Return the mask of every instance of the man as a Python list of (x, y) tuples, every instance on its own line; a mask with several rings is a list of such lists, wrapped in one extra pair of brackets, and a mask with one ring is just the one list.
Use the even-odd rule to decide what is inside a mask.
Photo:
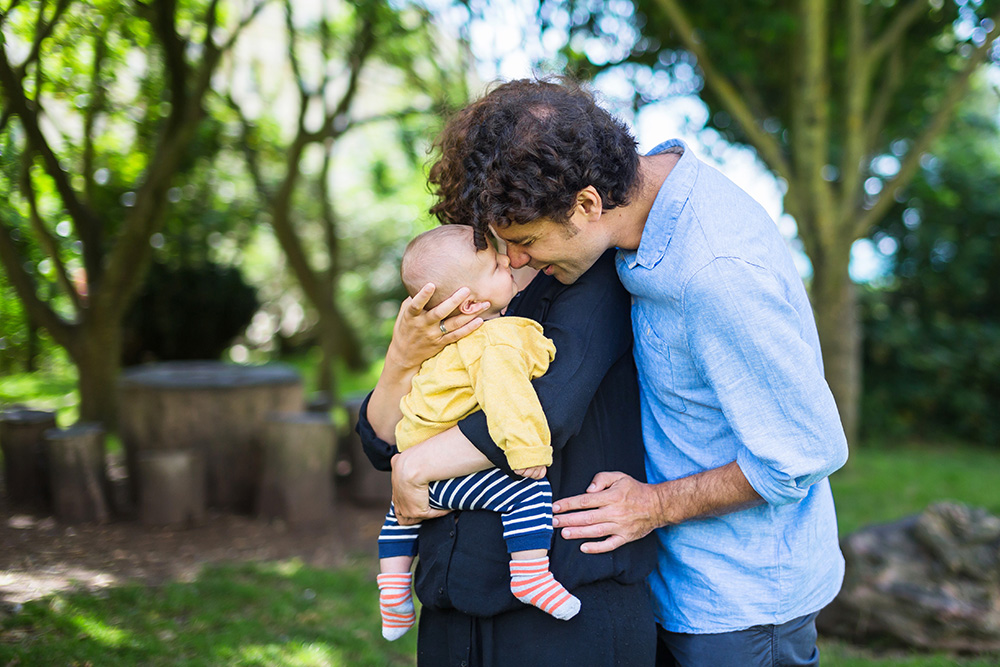
[(655, 531), (659, 549), (658, 567), (649, 580), (658, 622), (658, 665), (818, 665), (814, 615), (837, 594), (844, 574), (828, 477), (846, 461), (847, 446), (834, 401), (824, 378), (818, 338), (809, 301), (785, 243), (764, 210), (729, 180), (699, 160), (679, 141), (668, 142), (641, 157), (628, 130), (577, 87), (536, 81), (517, 81), (502, 85), (452, 118), (438, 142), (442, 155), (429, 174), (440, 201), (433, 210), (445, 222), (475, 221), (483, 244), (491, 231), (504, 241), (513, 267), (528, 265), (571, 285), (609, 248), (618, 248), (618, 276), (633, 298), (634, 352), (639, 371), (648, 484), (616, 471), (597, 474), (586, 494), (557, 501), (555, 523), (566, 539), (593, 538), (580, 548), (587, 553), (607, 552)]

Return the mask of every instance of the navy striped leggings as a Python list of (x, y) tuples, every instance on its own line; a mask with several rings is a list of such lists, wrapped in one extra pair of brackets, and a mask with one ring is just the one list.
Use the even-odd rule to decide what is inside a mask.
[[(550, 548), (552, 533), (552, 498), (551, 487), (547, 479), (512, 478), (495, 468), (469, 475), (431, 483), (429, 487), (430, 507), (437, 509), (466, 510), (486, 510), (500, 512), (508, 552)], [(397, 523), (393, 505), (391, 505), (379, 537), (379, 558), (416, 555), (419, 525), (402, 526)]]

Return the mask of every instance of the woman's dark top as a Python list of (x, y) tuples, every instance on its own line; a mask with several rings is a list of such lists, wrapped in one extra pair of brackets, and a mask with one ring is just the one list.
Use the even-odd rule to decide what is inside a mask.
[[(614, 250), (608, 251), (571, 286), (540, 273), (511, 303), (505, 314), (531, 318), (542, 324), (546, 335), (554, 341), (557, 353), (547, 373), (533, 382), (550, 427), (555, 458), (547, 473), (555, 500), (584, 493), (597, 472), (619, 470), (645, 482), (637, 377), (632, 354), (632, 333), (629, 296), (619, 282), (614, 265)], [(524, 607), (510, 592), (508, 558), (499, 514), (487, 511), (461, 511), (421, 524), (415, 591), (425, 607), (456, 610), (475, 616), (489, 616)], [(655, 565), (655, 547), (650, 535), (605, 554), (585, 554), (580, 551), (581, 540), (564, 540), (557, 529), (550, 554), (552, 572), (571, 592), (576, 586), (612, 579), (624, 584), (642, 581)], [(460, 430), (498, 467), (511, 473), (504, 454), (489, 437), (485, 416), (480, 410), (459, 423)], [(388, 470), (396, 448), (377, 438), (367, 418), (367, 398), (357, 428), (368, 456), (377, 469)]]

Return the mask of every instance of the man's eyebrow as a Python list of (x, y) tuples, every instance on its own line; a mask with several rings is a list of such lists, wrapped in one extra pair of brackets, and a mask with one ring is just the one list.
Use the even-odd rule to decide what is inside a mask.
[(508, 243), (512, 243), (517, 245), (521, 245), (526, 241), (534, 238), (534, 235), (530, 234), (519, 235), (512, 235), (505, 238), (501, 237)]

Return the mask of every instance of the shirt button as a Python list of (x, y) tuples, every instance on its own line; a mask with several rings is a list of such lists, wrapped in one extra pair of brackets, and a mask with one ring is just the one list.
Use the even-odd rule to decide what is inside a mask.
[(454, 537), (455, 535), (455, 531), (453, 530), (449, 532), (449, 537)]
[(443, 595), (444, 594), (444, 590), (443, 587), (438, 589), (438, 593), (439, 595)]

